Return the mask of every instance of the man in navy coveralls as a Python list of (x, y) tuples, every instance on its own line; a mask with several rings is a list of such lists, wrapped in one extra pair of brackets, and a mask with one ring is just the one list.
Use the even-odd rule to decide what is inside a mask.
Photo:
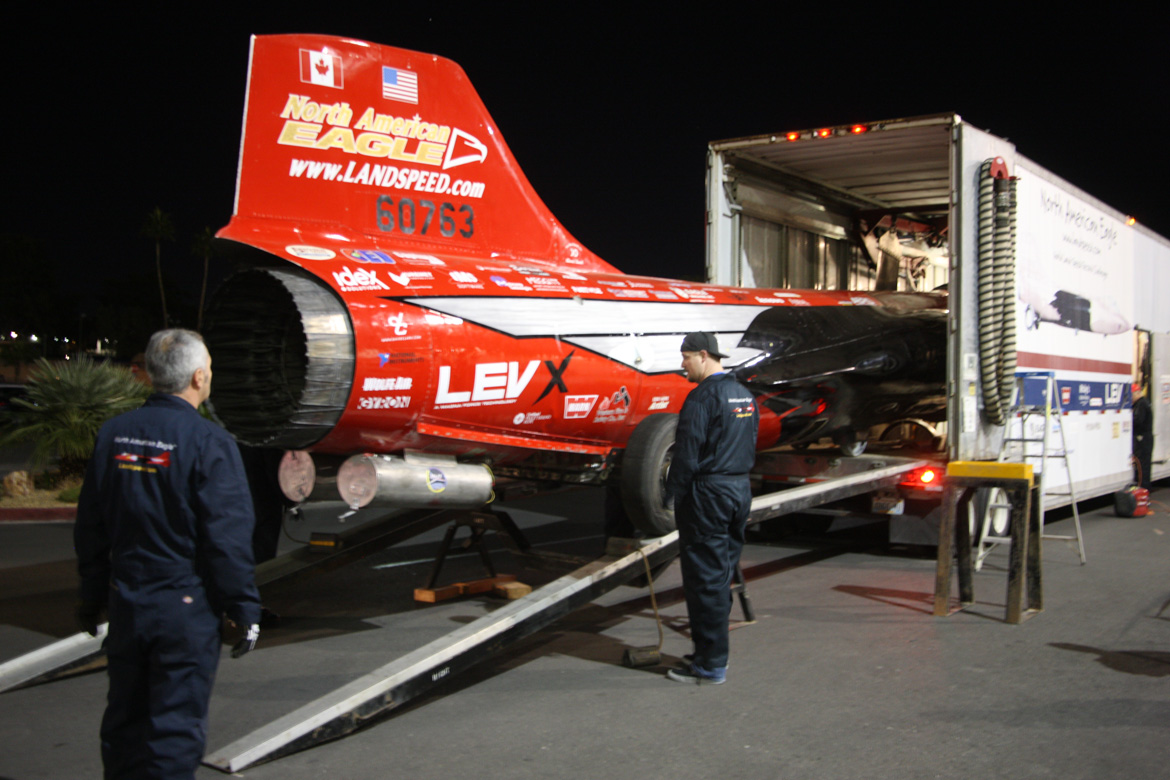
[(110, 420), (100, 430), (79, 501), (74, 537), (81, 579), (78, 615), (84, 629), (95, 636), (101, 610), (109, 610), (109, 632), (105, 644), (110, 682), (107, 707), (101, 725), (101, 746), (106, 778), (192, 778), (203, 756), (209, 698), (220, 653), (222, 615), (247, 631), (231, 653), (237, 658), (254, 647), (260, 613), (252, 553), (253, 510), (236, 442), (221, 428), (196, 411), (211, 393), (211, 358), (199, 334), (174, 328), (153, 334), (146, 352), (146, 367), (156, 391), (143, 407)]
[(672, 681), (720, 684), (725, 681), (729, 650), (730, 585), (740, 557), (751, 500), (748, 473), (754, 465), (758, 420), (753, 395), (729, 374), (723, 372), (721, 352), (714, 334), (699, 332), (687, 334), (681, 346), (682, 366), (689, 381), (698, 385), (688, 395), (679, 414), (675, 445), (666, 488), (667, 499), (673, 497), (679, 538), (681, 567), (694, 653), (685, 666), (667, 672)]

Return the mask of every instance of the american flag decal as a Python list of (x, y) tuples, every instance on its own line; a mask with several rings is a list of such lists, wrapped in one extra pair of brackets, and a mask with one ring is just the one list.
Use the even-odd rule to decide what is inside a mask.
[(418, 103), (418, 74), (408, 70), (382, 66), (382, 96), (387, 99), (416, 104)]

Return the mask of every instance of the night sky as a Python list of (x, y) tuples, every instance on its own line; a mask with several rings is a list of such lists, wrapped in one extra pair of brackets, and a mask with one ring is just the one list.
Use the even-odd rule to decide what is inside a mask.
[[(520, 12), (511, 4), (483, 4), (479, 10), (401, 10), (400, 4), (363, 4), (361, 11), (242, 11), (203, 4), (81, 16), (42, 12), (31, 24), (9, 30), (4, 153), (6, 284), (12, 284), (13, 263), (36, 265), (36, 273), (16, 273), (17, 285), (51, 285), (67, 322), (95, 307), (112, 286), (153, 272), (153, 244), (139, 232), (155, 205), (173, 215), (178, 240), (162, 247), (167, 281), (197, 300), (201, 263), (190, 251), (195, 233), (227, 224), (232, 208), (250, 33), (312, 32), (341, 35), (443, 55), (463, 65), (537, 192), (577, 240), (628, 273), (699, 277), (703, 274), (706, 143), (714, 139), (957, 110), (969, 122), (1013, 141), (1023, 154), (1163, 235), (1169, 235), (1165, 128), (1170, 127), (1167, 105), (1164, 24), (1096, 9), (1091, 16), (1053, 13), (1030, 24), (1013, 15), (998, 22), (987, 5), (969, 22), (941, 17), (942, 4), (900, 18), (889, 12), (858, 14), (842, 4), (821, 4), (822, 11), (746, 11), (731, 3), (705, 13), (614, 12), (596, 4)], [(213, 270), (213, 281), (228, 270), (222, 260)]]

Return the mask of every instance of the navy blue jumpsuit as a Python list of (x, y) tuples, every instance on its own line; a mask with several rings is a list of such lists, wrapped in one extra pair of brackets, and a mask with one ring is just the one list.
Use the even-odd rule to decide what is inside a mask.
[(79, 501), (75, 533), (83, 602), (108, 605), (109, 633), (105, 643), (110, 681), (107, 708), (100, 728), (105, 778), (192, 778), (203, 756), (209, 697), (220, 654), (222, 615), (244, 626), (259, 622), (260, 606), (255, 584), (252, 548), (253, 510), (241, 460), (234, 439), (177, 395), (155, 394), (139, 409), (108, 421), (99, 432)]
[(731, 606), (730, 584), (742, 550), (751, 497), (748, 473), (753, 466), (759, 420), (752, 394), (726, 372), (708, 377), (689, 393), (680, 412), (666, 495), (674, 498), (684, 589), (695, 652), (694, 663), (708, 673), (726, 668), (729, 650), (728, 624)]

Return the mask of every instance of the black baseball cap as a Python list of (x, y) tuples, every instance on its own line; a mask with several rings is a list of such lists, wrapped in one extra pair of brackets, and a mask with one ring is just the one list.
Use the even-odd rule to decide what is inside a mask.
[(693, 332), (687, 334), (684, 339), (680, 348), (681, 352), (693, 352), (706, 351), (710, 356), (721, 359), (729, 356), (720, 352), (716, 337), (713, 333), (703, 332)]

